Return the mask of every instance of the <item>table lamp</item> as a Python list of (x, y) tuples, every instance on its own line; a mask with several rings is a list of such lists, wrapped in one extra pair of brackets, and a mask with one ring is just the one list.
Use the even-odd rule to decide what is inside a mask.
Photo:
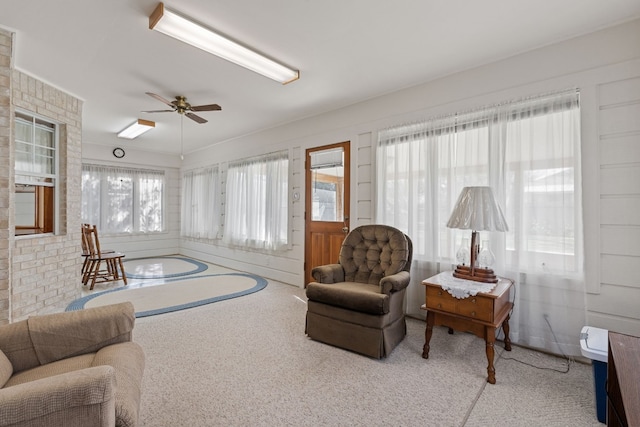
[(487, 283), (497, 283), (498, 279), (491, 268), (482, 268), (476, 264), (479, 251), (478, 231), (508, 231), (508, 226), (501, 210), (495, 199), (491, 188), (486, 186), (464, 187), (459, 196), (452, 213), (447, 223), (447, 228), (464, 229), (472, 229), (470, 253), (470, 265), (458, 264), (453, 276), (458, 278)]

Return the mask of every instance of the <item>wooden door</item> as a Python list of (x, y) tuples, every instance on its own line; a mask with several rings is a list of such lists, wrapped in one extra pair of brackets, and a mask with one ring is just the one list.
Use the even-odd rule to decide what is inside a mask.
[(338, 262), (340, 247), (349, 229), (350, 185), (350, 142), (339, 143), (306, 150), (305, 167), (305, 285), (313, 280), (311, 274), (312, 267)]

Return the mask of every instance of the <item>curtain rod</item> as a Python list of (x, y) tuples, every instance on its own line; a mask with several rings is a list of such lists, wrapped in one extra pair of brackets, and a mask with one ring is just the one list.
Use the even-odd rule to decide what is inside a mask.
[(100, 164), (82, 163), (82, 168), (88, 167), (99, 168), (103, 168), (113, 170), (122, 170), (135, 172), (154, 173), (158, 173), (165, 174), (166, 171), (164, 170), (149, 169), (129, 167), (125, 166), (116, 166)]
[[(539, 100), (559, 96), (575, 94), (579, 95), (580, 91), (578, 87), (556, 91), (543, 93), (522, 98), (505, 101), (495, 104), (486, 105), (472, 109), (458, 111), (437, 116), (433, 116), (425, 119), (388, 127), (378, 131), (378, 135), (386, 132), (390, 133), (394, 132), (401, 132), (401, 128), (408, 128), (412, 126), (421, 126), (428, 122), (435, 123), (439, 121), (444, 122), (454, 120), (461, 116), (469, 115), (482, 112), (489, 109), (496, 108)], [(444, 129), (448, 126), (443, 125), (434, 127), (433, 130)], [(409, 133), (396, 136), (399, 137), (412, 135)], [(487, 120), (487, 118), (483, 118), (477, 121)], [(418, 135), (422, 130), (419, 132), (415, 132), (414, 135)], [(452, 125), (455, 126), (455, 121)]]
[(228, 165), (235, 165), (245, 163), (255, 163), (255, 162), (268, 159), (272, 157), (281, 156), (286, 154), (288, 157), (289, 149), (283, 149), (285, 150), (280, 150), (272, 152), (254, 156), (233, 160), (227, 162)]

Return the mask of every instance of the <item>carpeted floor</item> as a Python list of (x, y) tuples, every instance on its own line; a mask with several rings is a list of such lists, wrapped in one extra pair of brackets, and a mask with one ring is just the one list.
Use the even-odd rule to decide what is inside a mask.
[(214, 304), (137, 320), (133, 338), (142, 345), (147, 357), (139, 424), (150, 427), (175, 426), (477, 426), (500, 425), (523, 426), (597, 426), (591, 366), (575, 363), (571, 365), (568, 373), (539, 369), (503, 357), (515, 358), (536, 366), (563, 370), (565, 360), (517, 347), (510, 353), (496, 346), (496, 385), (486, 383), (486, 359), (483, 340), (469, 334), (448, 335), (445, 328), (435, 328), (429, 360), (421, 359), (425, 322), (408, 318), (408, 335), (386, 360), (375, 360), (310, 340), (304, 334), (306, 298), (302, 289), (270, 281), (264, 291)]

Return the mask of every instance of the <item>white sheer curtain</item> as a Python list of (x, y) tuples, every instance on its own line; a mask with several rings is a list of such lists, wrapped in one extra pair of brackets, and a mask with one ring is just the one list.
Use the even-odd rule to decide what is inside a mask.
[(136, 230), (141, 233), (160, 232), (164, 230), (164, 171), (134, 170), (132, 173), (135, 184), (134, 187), (134, 224)]
[(83, 164), (82, 169), (82, 222), (97, 225), (101, 232), (108, 234), (127, 233), (141, 233), (160, 232), (164, 230), (164, 185), (165, 175), (164, 171), (126, 168), (99, 165)]
[(271, 250), (277, 250), (285, 247), (288, 243), (288, 150), (229, 163), (226, 182), (225, 225), (224, 223), (223, 241), (229, 244), (253, 248)]
[(377, 222), (398, 226), (412, 238), (415, 250), (411, 284), (407, 299), (407, 314), (424, 316), (419, 308), (424, 302), (424, 290), (420, 284), (422, 280), (442, 270), (449, 270), (455, 262), (455, 254), (463, 239), (469, 237), (469, 231), (447, 229), (446, 223), (462, 187), (472, 185), (490, 185), (504, 211), (510, 230), (506, 233), (481, 233), (481, 240), (488, 240), (497, 260), (494, 268), (499, 274), (515, 281), (515, 305), (510, 324), (512, 341), (566, 355), (579, 355), (579, 332), (585, 321), (585, 292), (583, 270), (580, 151), (580, 115), (578, 94), (575, 90), (535, 98), (380, 131), (377, 158), (378, 199), (376, 213)]
[(183, 174), (182, 191), (181, 222), (181, 236), (210, 239), (216, 239), (219, 230), (220, 216), (220, 180), (217, 166), (193, 171), (188, 171)]

